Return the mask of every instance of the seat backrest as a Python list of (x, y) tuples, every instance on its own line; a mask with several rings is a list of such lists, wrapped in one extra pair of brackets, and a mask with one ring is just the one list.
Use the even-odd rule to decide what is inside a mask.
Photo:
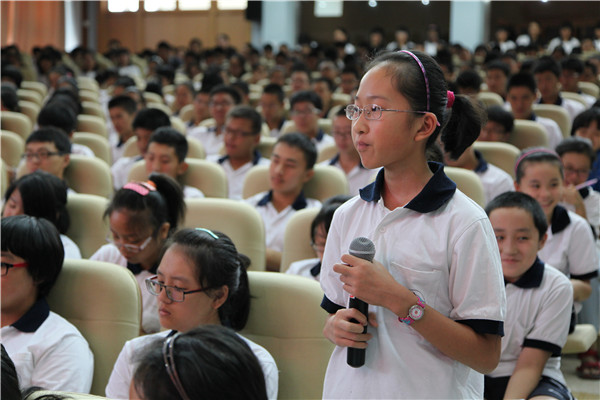
[(125, 342), (139, 335), (141, 324), (141, 296), (138, 285), (132, 273), (126, 268), (109, 263), (82, 259), (80, 260), (67, 259), (57, 280), (47, 299), (51, 310), (55, 312), (75, 325), (88, 342), (94, 355), (94, 372), (91, 390), (91, 394), (102, 395), (115, 362)]
[(264, 271), (266, 263), (265, 232), (262, 218), (256, 209), (248, 204), (236, 200), (216, 198), (193, 198), (185, 200), (187, 209), (182, 227), (195, 228), (200, 227), (223, 232), (230, 237), (239, 252), (249, 257), (251, 261), (250, 270)]
[(319, 163), (330, 159), (334, 157), (339, 151), (339, 150), (335, 143), (333, 143), (329, 145), (322, 148), (318, 151), (317, 161), (315, 162)]
[[(323, 130), (327, 134), (331, 134), (332, 126), (332, 121), (327, 118), (319, 118), (318, 123), (319, 128)], [(298, 132), (295, 124), (293, 120), (287, 120), (283, 125), (281, 129), (281, 135), (294, 132)]]
[(85, 132), (76, 132), (73, 134), (72, 141), (74, 143), (84, 145), (88, 147), (93, 151), (95, 156), (99, 158), (105, 162), (109, 165), (111, 165), (111, 153), (110, 146), (107, 140), (103, 137), (99, 135), (93, 133)]
[[(331, 166), (315, 165), (313, 177), (304, 185), (304, 193), (306, 197), (323, 201), (335, 195), (344, 194), (348, 194), (348, 183), (345, 174), (338, 168)], [(242, 194), (243, 198), (245, 199), (261, 192), (269, 190), (269, 165), (258, 165), (251, 168), (246, 175), (244, 182)]]
[(596, 99), (600, 97), (600, 87), (597, 85), (591, 82), (585, 82), (581, 81), (577, 83), (579, 88), (583, 93), (590, 95)]
[(108, 132), (106, 124), (106, 120), (93, 115), (81, 114), (77, 118), (77, 124), (76, 131), (83, 132), (88, 132), (100, 135), (108, 139)]
[(179, 132), (184, 135), (186, 135), (187, 131), (185, 123), (179, 117), (175, 116), (171, 116), (170, 119), (172, 128), (173, 128)]
[(7, 165), (14, 168), (18, 166), (25, 149), (25, 140), (19, 135), (11, 131), (5, 130), (0, 131), (0, 144), (1, 158), (5, 161)]
[[(185, 158), (188, 165), (187, 171), (180, 177), (179, 181), (184, 185), (192, 186), (201, 190), (206, 197), (224, 198), (228, 198), (228, 188), (227, 177), (222, 167), (216, 163), (201, 159)], [(134, 164), (128, 176), (128, 181), (142, 181), (147, 180), (147, 176), (145, 168), (145, 160), (140, 160)]]
[(33, 125), (30, 119), (24, 114), (15, 112), (7, 111), (2, 111), (0, 114), (0, 126), (2, 130), (7, 130), (16, 133), (26, 140), (32, 132)]
[(109, 203), (107, 198), (95, 195), (78, 193), (69, 193), (66, 207), (70, 217), (70, 225), (66, 235), (78, 245), (83, 258), (90, 258), (102, 245), (106, 244), (106, 237), (109, 232), (109, 227), (107, 219), (103, 218), (104, 213)]
[(334, 345), (321, 334), (328, 314), (320, 308), (323, 293), (318, 282), (303, 277), (277, 273), (249, 271), (249, 282), (252, 299), (248, 323), (241, 334), (266, 348), (276, 361), (279, 371), (279, 386), (278, 397), (284, 399), (312, 399), (321, 398), (325, 373)]
[(315, 253), (311, 245), (311, 226), (312, 222), (321, 209), (314, 207), (304, 209), (299, 210), (292, 215), (288, 221), (285, 228), (281, 263), (280, 268), (280, 272), (285, 272), (293, 262), (305, 259), (314, 258)]
[(112, 178), (109, 165), (100, 159), (95, 157), (94, 158), (75, 154), (71, 154), (69, 164), (64, 172), (64, 178), (72, 189), (78, 193), (84, 193), (98, 195), (107, 198), (111, 198), (113, 191)]
[(539, 123), (534, 121), (515, 119), (514, 122), (514, 127), (509, 139), (509, 143), (521, 150), (530, 147), (548, 147), (548, 134), (545, 128)]
[(1, 164), (0, 173), (0, 186), (1, 196), (3, 196), (7, 189), (9, 185), (10, 181), (8, 168), (4, 160), (0, 160)]
[(83, 89), (91, 91), (98, 93), (99, 91), (99, 86), (96, 80), (92, 78), (84, 76), (79, 76), (76, 78), (78, 85), (79, 89)]
[(477, 99), (481, 101), (484, 105), (486, 108), (494, 105), (503, 106), (504, 102), (504, 101), (501, 96), (496, 93), (492, 92), (482, 91), (477, 94)]
[[(277, 140), (277, 138), (268, 136), (261, 136), (260, 141), (257, 147), (257, 149), (263, 158), (270, 158), (272, 153), (273, 148)], [(265, 125), (264, 123), (263, 126)]]
[(444, 171), (449, 178), (456, 183), (458, 189), (474, 201), (483, 208), (486, 204), (483, 186), (480, 179), (475, 172), (462, 168), (445, 166)]
[(21, 100), (26, 100), (34, 103), (41, 107), (42, 105), (43, 99), (39, 92), (35, 90), (23, 89), (17, 89), (17, 95), (20, 101)]
[(514, 168), (516, 160), (520, 154), (520, 150), (516, 147), (508, 143), (498, 142), (492, 142), (476, 141), (474, 144), (474, 149), (480, 152), (483, 156), (485, 160), (500, 168), (512, 176), (513, 180), (515, 178), (514, 173)]
[(99, 96), (98, 92), (92, 90), (82, 89), (80, 87), (79, 92), (79, 96), (81, 100), (82, 101), (86, 101), (93, 102), (98, 104), (100, 103)]
[(30, 90), (37, 91), (43, 99), (46, 97), (48, 91), (46, 86), (43, 83), (35, 81), (29, 81), (25, 80), (21, 82), (21, 88), (24, 89)]
[(541, 117), (548, 118), (554, 120), (558, 125), (562, 133), (564, 138), (570, 137), (570, 133), (572, 124), (571, 118), (567, 110), (561, 106), (550, 104), (533, 104), (533, 110), (535, 114)]
[(100, 118), (106, 119), (106, 116), (102, 108), (98, 103), (94, 102), (86, 101), (82, 101), (82, 112), (83, 114), (96, 116)]
[(37, 122), (37, 118), (40, 111), (40, 106), (33, 102), (26, 100), (19, 100), (18, 103), (22, 114), (24, 114), (29, 118), (33, 126)]
[(192, 104), (188, 104), (181, 108), (179, 112), (179, 117), (182, 121), (187, 122), (194, 118), (194, 105)]
[(579, 94), (574, 92), (562, 91), (561, 90), (561, 95), (563, 98), (573, 100), (583, 105), (586, 109), (588, 108), (588, 104), (585, 99), (584, 97), (583, 97)]
[(143, 92), (143, 96), (146, 102), (150, 105), (150, 103), (164, 104), (164, 100), (163, 99), (159, 94), (152, 92)]

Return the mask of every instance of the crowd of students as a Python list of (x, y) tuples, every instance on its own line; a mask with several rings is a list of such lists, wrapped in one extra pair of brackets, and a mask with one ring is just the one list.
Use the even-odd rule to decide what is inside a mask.
[[(199, 144), (208, 160), (224, 168), (230, 198), (255, 206), (265, 225), (266, 270), (280, 271), (286, 223), (300, 209), (319, 207), (309, 235), (316, 257), (293, 263), (287, 271), (320, 281), (324, 292), (323, 309), (330, 314), (323, 332), (336, 345), (325, 377), (324, 398), (435, 397), (487, 398), (546, 396), (568, 400), (571, 395), (560, 370), (560, 351), (575, 320), (594, 324), (598, 330), (598, 287), (600, 215), (600, 106), (598, 98), (582, 92), (580, 81), (599, 86), (600, 49), (579, 51), (575, 42), (566, 37), (546, 51), (536, 38), (533, 26), (529, 45), (511, 46), (500, 31), (495, 44), (478, 47), (473, 54), (430, 37), (426, 44), (414, 44), (400, 28), (390, 52), (368, 53), (386, 47), (374, 42), (366, 49), (351, 45), (343, 29), (337, 29), (333, 47), (303, 45), (293, 51), (282, 45), (277, 54), (269, 44), (260, 51), (247, 44), (239, 53), (222, 34), (216, 48), (204, 49), (196, 39), (182, 52), (161, 41), (156, 50), (134, 55), (114, 40), (104, 56), (81, 47), (66, 55), (48, 47), (34, 51), (35, 77), (50, 89), (27, 141), (19, 171), (2, 198), (2, 336), (8, 355), (13, 359), (23, 388), (30, 385), (60, 390), (89, 391), (89, 378), (76, 387), (68, 372), (53, 381), (48, 370), (57, 357), (68, 358), (58, 345), (38, 360), (26, 345), (50, 318), (59, 319), (44, 301), (64, 258), (82, 258), (76, 244), (65, 235), (70, 224), (66, 204), (71, 189), (63, 178), (72, 153), (93, 157), (93, 151), (73, 140), (81, 107), (78, 76), (96, 79), (100, 104), (106, 115), (114, 191), (104, 215), (110, 226), (109, 243), (98, 249), (91, 259), (112, 262), (132, 271), (142, 292), (142, 336), (126, 343), (105, 389), (108, 397), (194, 398), (193, 378), (171, 362), (185, 353), (180, 344), (215, 336), (248, 367), (235, 376), (251, 377), (258, 386), (230, 387), (254, 398), (277, 398), (277, 366), (267, 350), (238, 335), (201, 327), (220, 324), (237, 331), (244, 327), (250, 305), (246, 271), (249, 262), (225, 234), (201, 229), (177, 229), (185, 215), (185, 199), (206, 196), (200, 189), (182, 183), (191, 146)], [(475, 141), (509, 142), (516, 119), (539, 122), (546, 134), (548, 146), (524, 149), (516, 162), (514, 176), (488, 162), (474, 146)], [(312, 178), (319, 156), (334, 147), (333, 153), (319, 163), (339, 168), (346, 177), (350, 193), (323, 202), (306, 197), (302, 188)], [(27, 56), (13, 46), (2, 49), (2, 110), (18, 112), (18, 89), (27, 73)], [(443, 165), (473, 170), (481, 180), (487, 205), (484, 210), (457, 189), (444, 172)], [(244, 200), (242, 190), (247, 171), (258, 164), (269, 167), (269, 189)], [(556, 121), (536, 115), (535, 103), (563, 106), (572, 122), (571, 137), (565, 139)], [(346, 254), (351, 240), (364, 235), (373, 241), (377, 251), (373, 263)], [(594, 348), (584, 354), (577, 372), (583, 378), (600, 380), (600, 361)], [(345, 357), (347, 347), (368, 348), (365, 368), (350, 368)], [(351, 295), (372, 305), (369, 316), (346, 307)], [(128, 181), (135, 163), (144, 160), (147, 182)], [(498, 94), (502, 104), (485, 108), (477, 96), (483, 91)], [(82, 347), (85, 341), (73, 326), (61, 319), (65, 331)], [(268, 158), (258, 152), (262, 138), (276, 138)], [(64, 367), (91, 372), (91, 351), (88, 365), (63, 363)], [(53, 277), (38, 276), (46, 263), (53, 263)], [(124, 149), (135, 140), (138, 154), (126, 157)], [(161, 104), (152, 106), (148, 92), (159, 96)], [(25, 249), (40, 240), (35, 256)]]

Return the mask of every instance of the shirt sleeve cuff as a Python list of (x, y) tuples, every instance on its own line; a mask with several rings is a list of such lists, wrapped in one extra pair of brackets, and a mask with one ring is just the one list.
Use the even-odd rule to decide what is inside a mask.
[(499, 321), (478, 319), (472, 319), (468, 320), (457, 320), (456, 322), (467, 325), (476, 332), (480, 334), (495, 334), (500, 336), (504, 336), (503, 321)]
[(344, 307), (332, 302), (324, 295), (321, 303), (321, 307), (326, 311), (331, 314), (337, 313), (336, 312), (340, 309), (346, 308)]
[(598, 276), (598, 270), (596, 270), (592, 272), (586, 274), (578, 275), (571, 274), (570, 277), (572, 279), (585, 280), (589, 280), (593, 278)]
[(561, 355), (561, 347), (552, 343), (540, 340), (529, 339), (525, 339), (523, 343), (523, 347), (528, 347), (535, 348), (550, 352), (552, 357), (557, 357)]

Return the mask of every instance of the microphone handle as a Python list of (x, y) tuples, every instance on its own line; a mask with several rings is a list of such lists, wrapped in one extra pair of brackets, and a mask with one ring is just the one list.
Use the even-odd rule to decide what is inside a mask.
[[(347, 352), (347, 364), (355, 368), (361, 367), (365, 363), (366, 349), (360, 349), (348, 347)], [(368, 317), (368, 303), (354, 297), (350, 297), (349, 304), (349, 308), (355, 308), (367, 317)], [(367, 326), (365, 325), (363, 330), (363, 334), (367, 332)], [(351, 319), (350, 322), (358, 323), (358, 321), (354, 319)]]

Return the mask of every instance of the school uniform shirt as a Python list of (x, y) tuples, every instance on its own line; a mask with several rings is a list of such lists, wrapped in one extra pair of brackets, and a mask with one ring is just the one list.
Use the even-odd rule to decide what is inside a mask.
[(319, 152), (323, 149), (330, 146), (331, 145), (335, 145), (335, 141), (333, 137), (332, 136), (327, 134), (321, 129), (320, 129), (315, 137), (311, 139), (311, 141), (315, 146), (317, 150), (317, 152)]
[(80, 144), (76, 143), (72, 143), (71, 146), (71, 154), (75, 154), (82, 155), (88, 157), (95, 157), (95, 153), (87, 146)]
[(217, 163), (222, 167), (226, 174), (228, 185), (228, 196), (230, 199), (241, 200), (242, 197), (244, 181), (247, 173), (253, 166), (260, 165), (270, 165), (270, 160), (261, 156), (259, 152), (255, 150), (253, 159), (237, 169), (233, 169), (228, 156), (224, 156), (214, 155), (208, 158), (209, 161), (213, 161)]
[(320, 275), (321, 265), (321, 261), (317, 258), (310, 258), (312, 259), (307, 259), (296, 261), (290, 264), (289, 268), (284, 272), (287, 274), (297, 275), (306, 277), (315, 280), (319, 281)]
[(541, 124), (545, 129), (548, 135), (548, 148), (555, 149), (558, 144), (564, 139), (561, 129), (555, 121), (549, 118), (541, 117), (534, 114), (532, 117), (532, 120)]
[(257, 209), (264, 223), (265, 231), (266, 247), (280, 252), (283, 250), (283, 244), (285, 229), (288, 221), (296, 211), (306, 208), (315, 207), (321, 207), (320, 201), (305, 197), (302, 191), (292, 204), (279, 212), (275, 208), (272, 203), (272, 191), (268, 191), (260, 193), (245, 200), (244, 201)]
[(128, 181), (128, 176), (134, 164), (138, 161), (143, 159), (143, 157), (138, 155), (133, 157), (122, 157), (117, 160), (111, 167), (111, 173), (113, 180), (113, 186), (115, 190), (118, 190), (124, 186)]
[(203, 192), (199, 189), (195, 187), (186, 185), (184, 185), (182, 189), (183, 189), (183, 194), (185, 199), (196, 198), (204, 198), (205, 196)]
[(82, 258), (80, 250), (76, 243), (67, 236), (63, 234), (60, 234), (60, 238), (64, 248), (65, 259), (80, 259)]
[(205, 126), (199, 126), (192, 129), (188, 132), (188, 136), (199, 140), (202, 144), (204, 148), (207, 159), (208, 157), (219, 153), (224, 144), (224, 136), (223, 132), (217, 135), (217, 126), (211, 126), (209, 127)]
[(39, 386), (45, 389), (84, 393), (89, 393), (92, 383), (94, 364), (94, 358), (87, 342), (75, 326), (59, 315), (50, 311), (47, 301), (43, 298), (37, 301), (19, 320), (12, 324), (1, 328), (0, 332), (3, 344), (8, 354), (14, 363), (18, 375), (20, 388), (25, 390), (31, 386)]
[[(576, 116), (585, 110), (585, 106), (577, 101), (565, 98), (562, 98), (559, 93), (558, 98), (554, 104), (562, 107), (566, 109), (569, 114), (572, 123)], [(541, 103), (541, 99), (539, 99), (537, 103)]]
[[(594, 230), (595, 236), (597, 239), (600, 234), (600, 193), (594, 190), (590, 187), (586, 187), (579, 190), (579, 192), (583, 200), (584, 206), (585, 207), (587, 220)], [(565, 203), (560, 203), (560, 205), (570, 211), (574, 212), (575, 208), (573, 205)]]
[(514, 185), (512, 177), (507, 173), (501, 169), (487, 162), (479, 151), (475, 151), (475, 154), (478, 161), (478, 164), (474, 171), (481, 180), (484, 191), (485, 200), (486, 204), (500, 194), (514, 190)]
[[(360, 191), (360, 195), (349, 200), (337, 209), (328, 234), (321, 271), (320, 281), (324, 296), (321, 306), (330, 314), (347, 307), (349, 296), (343, 289), (339, 274), (332, 269), (348, 251), (351, 241), (361, 235), (372, 240), (376, 249), (375, 257), (390, 273), (395, 280), (409, 289), (418, 291), (425, 303), (445, 316), (468, 326), (478, 333), (502, 335), (506, 303), (499, 251), (492, 227), (484, 211), (463, 193), (456, 189), (456, 184), (445, 175), (441, 163), (428, 163), (434, 174), (419, 194), (405, 206), (390, 210), (386, 208), (381, 197), (384, 181), (384, 169), (379, 172), (375, 182)], [(378, 306), (369, 306), (369, 312), (375, 312), (379, 327), (367, 327), (373, 338), (368, 341), (365, 365), (360, 368), (352, 368), (346, 364), (347, 348), (337, 346), (334, 350), (326, 372), (323, 398), (462, 398), (483, 398), (483, 375), (463, 364), (444, 355), (410, 326), (398, 320), (398, 316), (389, 310)]]
[(512, 376), (522, 350), (527, 347), (534, 348), (550, 352), (551, 356), (545, 365), (541, 375), (557, 380), (566, 386), (565, 380), (560, 369), (560, 357), (562, 348), (566, 343), (573, 302), (573, 290), (569, 279), (561, 272), (537, 258), (534, 264), (523, 275), (520, 279), (513, 283), (506, 282), (506, 288), (507, 310), (505, 324), (505, 335), (502, 339), (502, 344), (500, 361), (496, 369), (487, 376), (494, 378)]
[(319, 165), (331, 165), (341, 170), (345, 174), (348, 184), (349, 190), (349, 194), (353, 196), (358, 195), (360, 189), (366, 186), (373, 181), (377, 173), (377, 170), (369, 169), (365, 168), (360, 161), (358, 165), (354, 167), (351, 171), (346, 174), (339, 161), (340, 156), (338, 154), (331, 159), (319, 163)]
[(557, 47), (562, 46), (562, 47), (567, 55), (571, 53), (574, 48), (581, 46), (580, 42), (576, 37), (572, 37), (568, 40), (564, 40), (560, 37), (555, 37), (549, 42), (548, 47), (548, 52), (551, 53)]
[(151, 270), (142, 270), (140, 264), (130, 264), (127, 260), (120, 252), (116, 246), (112, 244), (107, 244), (103, 246), (89, 258), (92, 260), (108, 262), (127, 268), (133, 273), (141, 292), (142, 304), (142, 328), (145, 333), (153, 333), (160, 330), (160, 324), (158, 315), (157, 296), (150, 294), (146, 288), (145, 279), (156, 275), (156, 267)]
[[(175, 333), (175, 331), (163, 331), (158, 333), (135, 338), (126, 342), (117, 359), (114, 366), (104, 393), (108, 398), (119, 399), (125, 399), (129, 398), (129, 391), (130, 385), (135, 369), (136, 358), (146, 345), (155, 340), (163, 340), (167, 337)], [(274, 359), (265, 348), (238, 334), (248, 345), (257, 358), (262, 368), (265, 378), (267, 393), (269, 399), (277, 399), (278, 387), (278, 370)]]

